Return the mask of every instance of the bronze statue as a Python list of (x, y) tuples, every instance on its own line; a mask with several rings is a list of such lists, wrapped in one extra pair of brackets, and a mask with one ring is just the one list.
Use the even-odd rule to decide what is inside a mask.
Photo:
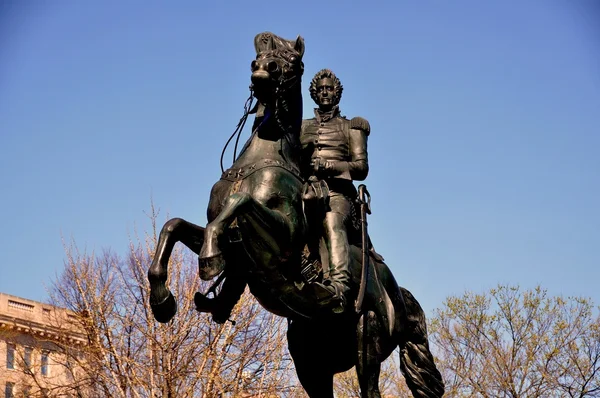
[[(252, 94), (259, 104), (251, 110), (249, 105), (237, 131), (241, 130), (248, 114), (256, 114), (251, 136), (232, 166), (212, 188), (208, 209), (208, 225), (204, 228), (178, 218), (169, 220), (162, 228), (154, 259), (148, 271), (150, 286), (150, 306), (158, 322), (168, 322), (176, 313), (176, 300), (166, 286), (168, 262), (174, 243), (182, 242), (199, 256), (199, 275), (203, 280), (217, 279), (213, 286), (224, 283), (217, 298), (208, 299), (205, 294), (196, 293), (195, 302), (199, 310), (212, 312), (214, 321), (224, 322), (246, 286), (266, 310), (289, 319), (288, 342), (300, 382), (310, 397), (333, 398), (333, 375), (356, 366), (363, 397), (379, 397), (378, 381), (380, 365), (399, 345), (401, 353), (401, 368), (414, 397), (440, 397), (443, 393), (443, 383), (428, 347), (425, 318), (421, 307), (407, 290), (400, 288), (382, 258), (370, 249), (363, 224), (362, 234), (347, 234), (347, 270), (340, 270), (341, 277), (318, 268), (320, 263), (328, 264), (328, 249), (337, 238), (329, 236), (315, 238), (309, 228), (303, 209), (303, 198), (308, 199), (310, 188), (319, 192), (313, 220), (320, 214), (326, 218), (332, 198), (338, 194), (353, 195), (344, 188), (338, 188), (327, 172), (340, 176), (347, 172), (350, 178), (359, 178), (350, 171), (351, 165), (334, 165), (335, 156), (320, 158), (311, 155), (313, 172), (306, 172), (305, 153), (309, 146), (301, 142), (302, 110), (301, 78), (303, 73), (304, 40), (300, 37), (290, 42), (267, 32), (257, 35), (254, 42), (257, 55), (251, 66)], [(363, 172), (366, 177), (366, 145), (363, 159), (359, 149), (343, 162), (364, 161)], [(367, 122), (354, 126), (366, 144)], [(338, 304), (356, 298), (359, 307)], [(320, 79), (321, 87), (327, 91), (329, 83)], [(363, 197), (362, 214), (367, 212)], [(306, 123), (304, 138), (310, 133)], [(326, 192), (330, 184), (332, 194)], [(306, 248), (313, 245), (313, 253)]]
[[(326, 205), (324, 211), (322, 230), (328, 253), (328, 276), (323, 284), (315, 282), (316, 286), (320, 287), (325, 291), (323, 303), (332, 305), (334, 314), (343, 312), (348, 301), (346, 295), (351, 291), (349, 265), (349, 247), (347, 225), (351, 223), (357, 191), (352, 181), (366, 179), (368, 172), (367, 139), (370, 132), (370, 125), (365, 119), (358, 117), (348, 120), (340, 114), (339, 105), (343, 89), (341, 82), (331, 70), (323, 69), (314, 76), (310, 86), (310, 95), (318, 106), (315, 110), (315, 118), (304, 120), (300, 138), (302, 146), (302, 175), (309, 182), (304, 196), (306, 201), (325, 199)], [(317, 198), (318, 193), (328, 192), (327, 198)], [(316, 216), (319, 223), (320, 211), (315, 215), (307, 214), (307, 217)]]

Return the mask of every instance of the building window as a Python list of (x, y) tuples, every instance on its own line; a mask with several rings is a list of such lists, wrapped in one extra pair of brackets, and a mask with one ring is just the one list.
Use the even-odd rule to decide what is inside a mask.
[(7, 347), (6, 368), (8, 369), (15, 369), (15, 346), (16, 345), (7, 343)]
[(42, 377), (43, 376), (48, 376), (48, 368), (49, 356), (49, 352), (45, 351), (42, 351), (41, 356), (41, 368), (40, 368)]
[(31, 347), (25, 347), (24, 352), (24, 366), (26, 370), (27, 370), (31, 369), (31, 365), (32, 349)]
[(29, 312), (33, 312), (34, 308), (34, 306), (30, 304), (20, 302), (11, 300), (8, 300), (8, 307), (11, 308), (15, 309)]
[(5, 398), (14, 398), (14, 383), (10, 382), (6, 382), (5, 387)]

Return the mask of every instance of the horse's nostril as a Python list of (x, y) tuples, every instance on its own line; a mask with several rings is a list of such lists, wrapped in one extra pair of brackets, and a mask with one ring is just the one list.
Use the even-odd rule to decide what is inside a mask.
[(268, 63), (268, 67), (267, 70), (271, 73), (272, 73), (278, 70), (278, 64), (274, 61), (272, 61)]
[(255, 59), (254, 61), (251, 62), (251, 71), (255, 72), (258, 68), (258, 64)]

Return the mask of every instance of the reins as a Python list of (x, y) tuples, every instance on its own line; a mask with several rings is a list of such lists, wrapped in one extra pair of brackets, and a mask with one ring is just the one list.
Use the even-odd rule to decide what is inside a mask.
[(225, 151), (233, 138), (237, 133), (237, 137), (235, 142), (233, 158), (233, 162), (235, 162), (237, 155), (237, 150), (239, 142), (240, 137), (248, 117), (251, 111), (251, 107), (254, 99), (253, 92), (252, 88), (250, 88), (250, 96), (246, 101), (244, 107), (244, 113), (237, 125), (233, 133), (229, 138), (226, 143), (222, 151), (220, 159), (220, 163), (221, 171), (224, 172), (223, 162)]

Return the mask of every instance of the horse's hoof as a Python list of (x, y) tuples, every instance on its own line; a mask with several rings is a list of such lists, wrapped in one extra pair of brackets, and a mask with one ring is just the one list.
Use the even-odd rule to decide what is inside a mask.
[(165, 323), (169, 322), (173, 318), (177, 311), (177, 306), (176, 301), (172, 293), (170, 291), (169, 294), (165, 300), (160, 303), (156, 304), (150, 304), (154, 317), (158, 322)]
[(209, 257), (199, 257), (199, 275), (202, 280), (208, 280), (212, 279), (217, 275), (223, 271), (225, 267), (225, 260), (222, 253), (217, 254)]

